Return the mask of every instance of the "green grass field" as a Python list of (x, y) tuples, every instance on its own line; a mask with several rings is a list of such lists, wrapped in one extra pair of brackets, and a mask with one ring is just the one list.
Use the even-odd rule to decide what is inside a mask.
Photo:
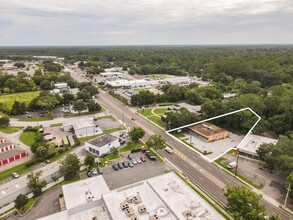
[(26, 118), (23, 118), (19, 119), (19, 121), (30, 122), (45, 121), (52, 120), (55, 118), (51, 115), (47, 116), (39, 117)]
[(11, 94), (4, 95), (0, 95), (0, 103), (3, 103), (5, 109), (10, 110), (14, 102), (15, 101), (26, 102), (24, 103), (29, 104), (33, 99), (39, 95), (40, 91), (34, 91), (32, 92), (27, 92)]
[[(152, 109), (148, 108), (143, 109), (145, 110), (138, 110), (138, 113), (144, 116), (149, 120), (150, 120), (161, 127), (164, 128), (166, 127), (166, 124), (162, 121), (160, 117), (157, 116), (152, 113)], [(166, 111), (166, 108), (158, 108), (160, 109), (155, 109), (157, 110), (156, 115), (157, 113), (157, 112), (161, 114)]]
[(38, 137), (38, 133), (34, 132), (24, 132), (20, 135), (19, 139), (21, 142), (29, 146), (32, 146), (35, 142), (36, 138)]
[(50, 127), (58, 127), (62, 126), (62, 123), (58, 123), (54, 124), (51, 124)]
[(11, 126), (4, 128), (0, 128), (0, 131), (4, 133), (9, 134), (16, 132), (22, 129), (23, 128), (25, 127), (19, 126)]
[(160, 115), (164, 115), (167, 110), (167, 108), (156, 108), (158, 109), (154, 109), (154, 113)]

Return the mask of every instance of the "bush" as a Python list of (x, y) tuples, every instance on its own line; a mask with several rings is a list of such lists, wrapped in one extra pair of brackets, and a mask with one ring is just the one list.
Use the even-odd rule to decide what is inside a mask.
[(19, 194), (16, 199), (15, 202), (15, 206), (18, 210), (19, 209), (25, 205), (27, 204), (28, 200), (29, 200), (27, 196), (22, 194)]
[(38, 159), (34, 159), (25, 164), (26, 167), (30, 167), (41, 162), (42, 162), (43, 159), (41, 158), (36, 158)]

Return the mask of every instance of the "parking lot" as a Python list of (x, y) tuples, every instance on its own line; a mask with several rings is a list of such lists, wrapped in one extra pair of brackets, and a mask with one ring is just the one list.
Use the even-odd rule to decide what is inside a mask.
[[(127, 157), (130, 152), (125, 152), (127, 153), (122, 153), (120, 158), (109, 162), (108, 166), (103, 169), (103, 175), (106, 182), (111, 190), (127, 185), (140, 181), (156, 176), (164, 173), (167, 169), (166, 164), (161, 164), (157, 161), (153, 161), (147, 158), (142, 152), (135, 153), (131, 154), (136, 158), (140, 158), (142, 155), (146, 160), (146, 162), (142, 162), (141, 164), (137, 164), (132, 167), (125, 168), (117, 170), (112, 169), (112, 164), (125, 161), (131, 161)], [(88, 178), (86, 173), (82, 174), (82, 178)]]

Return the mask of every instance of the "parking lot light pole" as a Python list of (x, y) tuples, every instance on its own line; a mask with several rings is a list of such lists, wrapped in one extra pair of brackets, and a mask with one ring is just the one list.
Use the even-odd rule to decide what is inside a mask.
[(288, 198), (289, 194), (289, 193), (291, 190), (291, 183), (289, 183), (289, 186), (288, 186), (286, 195), (284, 203), (284, 208), (286, 208)]

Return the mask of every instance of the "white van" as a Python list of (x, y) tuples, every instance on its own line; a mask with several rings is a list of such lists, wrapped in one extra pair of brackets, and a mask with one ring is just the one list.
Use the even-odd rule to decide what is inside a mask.
[(237, 165), (238, 164), (234, 161), (235, 162), (230, 162), (227, 166), (228, 169), (232, 169), (236, 167)]
[(170, 147), (166, 147), (165, 149), (168, 153), (172, 154), (173, 152), (173, 151)]

